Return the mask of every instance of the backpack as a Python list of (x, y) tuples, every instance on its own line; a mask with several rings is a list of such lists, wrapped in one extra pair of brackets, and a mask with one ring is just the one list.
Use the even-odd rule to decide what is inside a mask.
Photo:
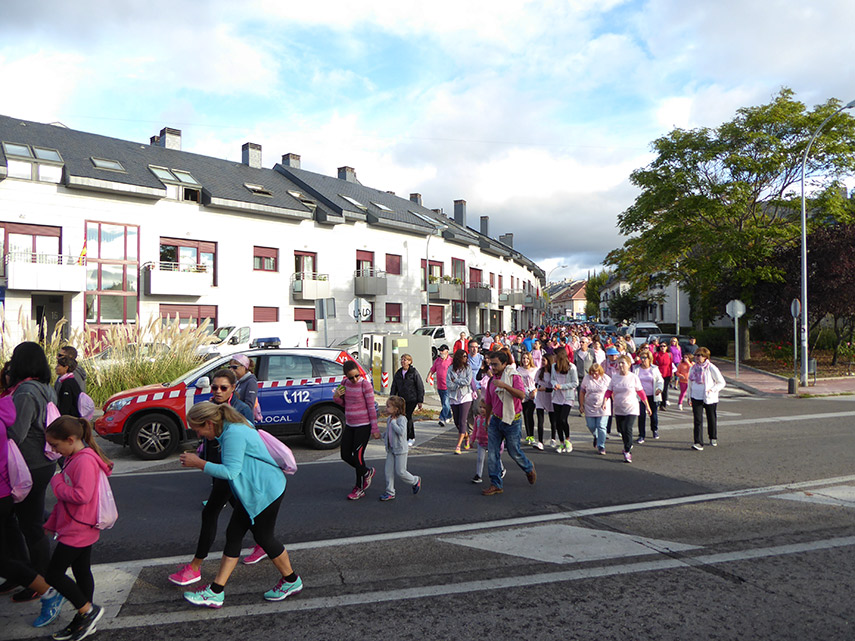
[(16, 443), (11, 439), (7, 439), (7, 467), (12, 498), (14, 503), (19, 503), (24, 500), (29, 493), (33, 485), (31, 474), (21, 453)]
[(78, 412), (80, 416), (88, 421), (91, 421), (95, 411), (95, 404), (92, 398), (84, 392), (80, 392), (77, 401)]
[(68, 509), (67, 505), (62, 503), (71, 519), (77, 522), (99, 530), (111, 529), (115, 524), (118, 518), (118, 514), (117, 507), (108, 478), (105, 472), (101, 468), (99, 477), (98, 498), (98, 507), (96, 521), (94, 524), (86, 523), (75, 518)]
[[(46, 413), (45, 430), (54, 421), (61, 416), (57, 406), (52, 401), (48, 401), (46, 405)], [(46, 440), (44, 450), (44, 454), (47, 459), (51, 461), (55, 461), (62, 457), (61, 455), (53, 450)]]
[(275, 437), (264, 430), (258, 429), (257, 431), (269, 453), (280, 469), (287, 475), (293, 475), (297, 470), (297, 464), (291, 449)]

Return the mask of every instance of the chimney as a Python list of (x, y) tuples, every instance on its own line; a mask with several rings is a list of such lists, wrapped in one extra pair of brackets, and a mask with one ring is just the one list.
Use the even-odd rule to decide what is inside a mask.
[(411, 193), (409, 198), (411, 202), (415, 203), (420, 206), (422, 206), (422, 198), (421, 194), (417, 193)]
[(513, 249), (513, 241), (514, 233), (507, 233), (500, 236), (499, 239), (500, 242)]
[(357, 183), (356, 173), (354, 168), (346, 166), (338, 167), (338, 178), (345, 181), (353, 183)]
[(395, 192), (390, 190), (387, 190), (386, 193), (394, 196), (395, 194)]
[(480, 216), (480, 233), (485, 236), (489, 236), (489, 216)]
[(262, 146), (256, 143), (247, 142), (242, 145), (242, 164), (258, 169), (262, 168)]
[(301, 168), (301, 156), (297, 154), (289, 153), (282, 156), (282, 160), (281, 165), (294, 168)]
[(466, 227), (466, 200), (454, 200), (454, 220), (456, 223), (464, 228)]
[(149, 143), (153, 146), (158, 146), (169, 149), (180, 150), (181, 148), (181, 130), (167, 127), (166, 127), (161, 130), (159, 135), (152, 136)]

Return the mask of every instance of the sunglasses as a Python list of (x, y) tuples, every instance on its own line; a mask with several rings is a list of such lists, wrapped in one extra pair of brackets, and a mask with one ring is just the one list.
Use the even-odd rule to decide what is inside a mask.
[(211, 388), (214, 391), (227, 391), (232, 388), (229, 386), (222, 386), (212, 385)]
[(235, 370), (242, 366), (239, 365), (228, 365), (229, 369)]
[(351, 381), (354, 382), (363, 376), (360, 374), (356, 374), (358, 375), (352, 376), (348, 375), (346, 378)]

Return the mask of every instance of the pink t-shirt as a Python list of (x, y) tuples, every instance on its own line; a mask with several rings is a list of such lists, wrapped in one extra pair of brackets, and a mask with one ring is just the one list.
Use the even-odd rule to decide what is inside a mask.
[(631, 372), (623, 376), (617, 374), (611, 378), (608, 388), (613, 394), (614, 414), (617, 416), (639, 415), (639, 400), (638, 391), (643, 391), (642, 385), (637, 375)]
[(635, 372), (641, 382), (643, 390), (647, 396), (655, 396), (655, 384), (654, 371), (652, 367), (644, 368), (639, 366), (635, 371)]
[(595, 417), (606, 416), (611, 414), (610, 400), (606, 405), (606, 409), (603, 408), (605, 394), (609, 386), (611, 378), (602, 374), (597, 380), (593, 379), (590, 375), (586, 375), (583, 380), (580, 389), (585, 391), (585, 397), (584, 408), (585, 416)]

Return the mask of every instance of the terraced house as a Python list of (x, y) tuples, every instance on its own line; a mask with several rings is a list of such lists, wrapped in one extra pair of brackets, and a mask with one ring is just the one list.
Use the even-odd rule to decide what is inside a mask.
[(166, 128), (143, 144), (0, 115), (0, 243), (2, 250), (0, 288), (8, 329), (15, 335), (19, 316), (52, 329), (60, 318), (67, 318), (71, 327), (101, 330), (113, 324), (176, 315), (189, 324), (208, 318), (215, 325), (305, 320), (314, 346), (324, 342), (316, 318), (316, 300), (335, 298), (338, 312), (327, 328), (330, 341), (355, 333), (355, 321), (347, 316), (345, 307), (356, 295), (370, 301), (372, 309), (364, 330), (409, 332), (424, 324), (465, 324), (474, 332), (522, 327), (541, 322), (544, 271), (513, 248), (513, 233), (491, 238), (487, 216), (481, 216), (477, 230), (468, 225), (465, 200), (454, 201), (453, 217), (423, 206), (419, 193), (404, 198), (359, 184), (354, 168), (340, 167), (336, 178), (304, 170), (297, 154), (286, 154), (271, 168), (263, 168), (261, 146), (246, 142), (239, 162), (182, 151), (180, 130)]

